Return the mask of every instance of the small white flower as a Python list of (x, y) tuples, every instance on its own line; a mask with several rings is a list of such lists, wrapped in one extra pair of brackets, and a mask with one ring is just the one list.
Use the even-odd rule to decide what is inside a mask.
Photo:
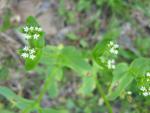
[(32, 54), (28, 57), (33, 60), (36, 56)]
[(114, 64), (110, 67), (113, 69), (117, 68), (116, 67)]
[(114, 48), (110, 48), (110, 53), (114, 53)]
[(24, 51), (28, 51), (29, 49), (28, 45), (27, 47), (26, 45), (23, 49)]
[(29, 50), (30, 54), (34, 54), (35, 53), (35, 49), (34, 48)]
[(146, 89), (143, 85), (140, 89), (141, 91), (145, 91)]
[(116, 44), (115, 43), (114, 48), (119, 48), (119, 46), (120, 45)]
[(146, 75), (148, 77), (150, 77), (150, 72), (147, 72)]
[(36, 41), (39, 37), (39, 34), (34, 34), (34, 36), (33, 36)]
[(114, 42), (110, 41), (108, 45), (109, 47), (114, 45)]
[(37, 31), (41, 32), (42, 30), (43, 29), (39, 27)]
[(21, 56), (24, 58), (28, 58), (30, 56), (26, 53), (22, 53)]
[(110, 64), (107, 65), (108, 69), (111, 69), (112, 68)]
[(114, 50), (114, 54), (118, 55), (116, 54), (118, 54), (118, 50)]
[(111, 60), (108, 60), (107, 65), (110, 70), (111, 68)]
[(39, 28), (37, 27), (35, 27), (35, 29), (37, 32)]
[(31, 26), (30, 29), (32, 32), (34, 29), (34, 27)]
[(104, 103), (104, 102), (103, 98), (100, 98), (98, 102), (98, 103), (101, 107)]
[(150, 94), (147, 92), (143, 92), (144, 97), (145, 96), (148, 96)]
[(118, 50), (117, 50), (114, 48), (110, 48), (110, 53), (117, 55), (118, 54)]
[(130, 91), (128, 91), (127, 94), (130, 95), (133, 93)]
[(27, 34), (25, 34), (25, 39), (28, 39), (26, 40), (31, 39), (31, 36)]
[(108, 69), (115, 69), (115, 60), (111, 59), (113, 60), (108, 60), (107, 65)]
[(26, 27), (24, 27), (24, 31), (27, 32), (29, 31), (29, 29), (26, 25)]
[(119, 46), (118, 44), (114, 44), (114, 42), (110, 41), (111, 42), (107, 45), (110, 47), (110, 51), (109, 49), (110, 53), (117, 55), (118, 54), (118, 50), (116, 50), (120, 47)]
[(115, 64), (115, 60), (113, 58), (111, 61), (112, 64)]

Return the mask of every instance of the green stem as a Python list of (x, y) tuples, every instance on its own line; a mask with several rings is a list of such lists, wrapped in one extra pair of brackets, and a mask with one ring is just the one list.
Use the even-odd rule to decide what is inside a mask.
[(50, 76), (55, 76), (55, 74), (57, 71), (57, 67), (53, 69), (50, 75), (49, 74), (43, 86), (43, 88), (37, 100), (38, 104), (39, 103), (41, 102), (43, 97), (47, 91), (48, 87), (49, 87), (49, 83), (50, 83), (52, 77)]
[(99, 93), (102, 97), (104, 101), (109, 112), (109, 113), (113, 113), (113, 111), (109, 102), (106, 97), (101, 85), (98, 80), (97, 78), (96, 85), (97, 83), (97, 88)]

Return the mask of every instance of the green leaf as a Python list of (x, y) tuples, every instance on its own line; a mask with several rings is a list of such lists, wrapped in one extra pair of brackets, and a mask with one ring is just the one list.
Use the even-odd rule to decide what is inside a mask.
[(61, 81), (63, 77), (63, 69), (60, 67), (61, 68), (57, 67), (59, 68), (57, 72), (57, 76), (55, 76), (55, 78), (57, 81)]
[[(58, 88), (58, 84), (56, 78), (58, 76), (59, 76), (57, 72), (59, 71), (55, 71), (55, 73), (49, 75), (50, 79), (48, 86), (48, 93), (51, 98), (53, 98), (57, 97), (59, 92)], [(58, 70), (57, 68), (56, 70)], [(55, 70), (55, 69), (54, 68), (54, 70)], [(53, 71), (53, 70), (52, 69), (52, 71)]]
[(43, 113), (70, 113), (66, 110), (60, 109), (56, 109), (48, 108), (47, 109), (43, 109), (42, 112)]
[(122, 91), (126, 89), (128, 85), (132, 82), (133, 78), (134, 78), (133, 75), (132, 75), (128, 72), (122, 75), (120, 76), (122, 76), (119, 80), (115, 82), (115, 85), (114, 82), (111, 86), (111, 90), (110, 88), (109, 93), (107, 97), (109, 100), (114, 100), (119, 96), (121, 96), (119, 95), (123, 92)]
[(4, 96), (5, 98), (11, 102), (13, 103), (11, 104), (13, 104), (20, 109), (23, 109), (32, 104), (33, 104), (34, 101), (28, 100), (21, 97), (17, 95), (12, 91), (8, 88), (6, 87), (0, 87), (0, 95)]
[(57, 47), (48, 45), (49, 46), (47, 46), (43, 48), (43, 52), (42, 56), (40, 60), (40, 64), (41, 63), (47, 66), (47, 67), (52, 66), (56, 64), (56, 62), (58, 62), (57, 56), (59, 55), (59, 52)]
[(12, 100), (17, 97), (15, 93), (10, 90), (9, 88), (5, 87), (0, 87), (0, 95), (2, 95), (9, 100)]
[(52, 98), (56, 98), (58, 96), (59, 92), (58, 85), (58, 81), (60, 81), (61, 80), (63, 75), (62, 70), (62, 68), (58, 66), (55, 66), (51, 67), (47, 70), (49, 70), (49, 75), (47, 76), (47, 80), (49, 80), (47, 83), (48, 88), (47, 88), (49, 96)]
[(62, 63), (63, 65), (72, 69), (77, 72), (81, 75), (85, 75), (91, 70), (91, 66), (86, 62), (82, 56), (80, 51), (79, 51), (73, 47), (69, 46), (71, 47), (67, 47), (63, 48), (61, 57)]
[(13, 112), (8, 110), (0, 109), (0, 113), (15, 113)]
[(96, 79), (95, 81), (96, 78), (93, 76), (88, 76), (90, 77), (86, 76), (82, 78), (81, 88), (80, 86), (79, 92), (84, 95), (88, 95), (94, 90), (96, 86), (96, 81), (95, 83)]
[(128, 65), (125, 63), (121, 63), (117, 65), (115, 70), (113, 72), (113, 77), (111, 85), (109, 89), (108, 99), (109, 98), (111, 100), (113, 100), (120, 95), (125, 88), (130, 84), (133, 79), (133, 76), (128, 73)]
[(103, 54), (107, 52), (108, 51), (108, 47), (107, 44), (111, 41), (109, 40), (111, 39), (108, 38), (104, 39), (97, 44), (96, 45), (94, 49), (93, 50), (93, 57), (97, 64), (102, 67), (105, 68), (105, 66), (103, 61), (104, 57), (103, 59)]
[(96, 79), (97, 73), (99, 69), (98, 65), (94, 62), (93, 61), (93, 66), (91, 70), (88, 74), (88, 75), (82, 77), (82, 81), (81, 86), (79, 90), (79, 94), (80, 93), (84, 95), (90, 95), (96, 87)]
[(31, 26), (35, 27), (39, 26), (38, 22), (35, 20), (37, 19), (32, 16), (29, 16), (26, 20), (26, 22), (27, 26)]
[(121, 78), (124, 73), (128, 71), (128, 64), (124, 63), (119, 63), (118, 65), (117, 63), (115, 70), (113, 72), (113, 78), (112, 83), (114, 83)]
[(150, 71), (150, 59), (148, 58), (138, 58), (134, 60), (131, 64), (129, 68), (130, 73), (131, 73), (136, 77), (140, 76), (145, 75), (146, 72), (149, 71)]

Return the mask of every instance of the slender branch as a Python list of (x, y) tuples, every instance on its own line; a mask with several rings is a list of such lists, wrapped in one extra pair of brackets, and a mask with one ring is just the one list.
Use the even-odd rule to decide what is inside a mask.
[(109, 112), (109, 113), (113, 113), (112, 107), (111, 106), (108, 100), (107, 101), (107, 97), (106, 97), (101, 85), (98, 80), (97, 78), (96, 82), (97, 88), (99, 93), (102, 97), (104, 101)]
[(47, 79), (46, 79), (44, 84), (43, 87), (43, 88), (37, 100), (37, 102), (41, 103), (39, 102), (41, 102), (43, 97), (47, 91), (48, 87), (49, 87), (49, 83), (50, 83), (52, 77), (50, 76), (55, 76), (55, 74), (57, 71), (58, 70), (57, 67), (53, 69), (50, 75), (48, 75)]

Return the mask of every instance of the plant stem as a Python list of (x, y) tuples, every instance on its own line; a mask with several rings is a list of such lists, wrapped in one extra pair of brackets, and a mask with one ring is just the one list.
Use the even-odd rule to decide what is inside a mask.
[(98, 80), (97, 78), (96, 82), (97, 88), (99, 93), (102, 97), (104, 101), (109, 112), (109, 113), (113, 113), (112, 107), (111, 106), (109, 102), (106, 97), (101, 85)]
[(37, 102), (39, 102), (40, 103), (43, 97), (47, 91), (47, 90), (49, 86), (49, 84), (52, 78), (51, 76), (55, 76), (55, 74), (58, 70), (56, 66), (52, 71), (50, 75), (48, 75), (43, 86), (43, 88), (37, 100)]

